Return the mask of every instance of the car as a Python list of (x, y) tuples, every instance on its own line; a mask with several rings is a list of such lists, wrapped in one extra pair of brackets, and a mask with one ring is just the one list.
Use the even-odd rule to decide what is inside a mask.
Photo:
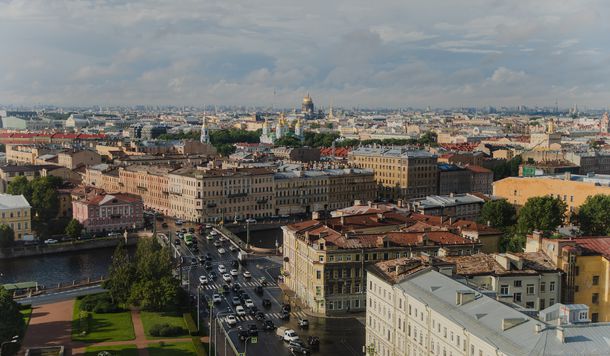
[(256, 324), (250, 324), (247, 328), (248, 334), (251, 336), (258, 336), (258, 328)]
[(247, 220), (246, 218), (246, 223), (255, 223), (257, 222), (256, 219), (252, 218), (248, 218)]
[(256, 286), (254, 290), (257, 295), (262, 295), (263, 293), (263, 287), (261, 286)]
[(262, 303), (263, 307), (268, 308), (270, 308), (272, 305), (271, 300), (266, 298), (262, 300)]
[(241, 285), (239, 283), (235, 283), (232, 288), (231, 288), (233, 292), (235, 292), (239, 294), (239, 293), (241, 290)]
[(233, 245), (230, 245), (229, 248), (230, 251), (233, 252), (237, 251), (239, 249)]
[(175, 239), (174, 241), (174, 245), (179, 246), (180, 244), (180, 240), (179, 239)]
[(266, 330), (274, 330), (276, 327), (272, 320), (267, 320), (269, 319), (265, 320), (264, 320), (263, 324), (263, 328)]
[(249, 313), (252, 315), (256, 315), (257, 312), (259, 312), (258, 308), (254, 305), (253, 306), (249, 308)]
[(213, 303), (220, 303), (222, 302), (222, 298), (219, 294), (215, 293), (212, 295), (212, 299)]
[(232, 268), (238, 269), (239, 267), (239, 261), (235, 260), (233, 260), (232, 263)]
[(203, 256), (199, 256), (198, 259), (199, 263), (202, 265), (204, 265), (206, 261)]
[(214, 237), (218, 235), (218, 232), (214, 230), (212, 230), (211, 232), (210, 230), (210, 235)]
[(281, 217), (279, 218), (284, 218), (282, 219), (288, 218), (291, 216), (287, 214), (283, 214), (279, 216)]
[(300, 317), (298, 317), (297, 322), (299, 326), (299, 327), (304, 328), (308, 328), (309, 326), (309, 321), (307, 319)]
[(195, 233), (195, 229), (193, 227), (189, 227), (191, 228), (188, 228), (188, 232), (191, 233)]
[(181, 220), (179, 219), (175, 221), (175, 225), (182, 225), (184, 223), (183, 220)]
[(219, 264), (221, 265), (218, 265), (218, 271), (221, 273), (226, 273), (226, 268), (223, 264)]
[(234, 296), (232, 299), (232, 303), (235, 307), (236, 306), (241, 304), (241, 299), (240, 301), (239, 297)]
[(318, 350), (319, 348), (320, 341), (318, 337), (314, 336), (309, 336), (307, 340), (307, 343), (312, 350)]
[(291, 305), (289, 304), (283, 304), (282, 306), (282, 310), (284, 311), (291, 312)]
[(283, 338), (284, 341), (287, 342), (293, 341), (300, 340), (300, 339), (297, 333), (292, 329), (288, 329), (284, 331)]
[(285, 320), (285, 321), (290, 319), (290, 313), (285, 311), (282, 311), (280, 317), (281, 320)]
[(212, 260), (212, 255), (208, 252), (207, 252), (204, 257), (206, 261), (207, 260), (209, 261)]
[(225, 274), (222, 275), (223, 280), (226, 282), (230, 283), (232, 280), (232, 278), (230, 274), (225, 273)]
[(181, 231), (182, 234), (186, 234), (187, 233), (187, 229), (186, 228), (182, 228)]
[(265, 277), (263, 276), (259, 278), (259, 283), (263, 286), (267, 286), (268, 283)]
[(251, 272), (247, 271), (244, 271), (243, 276), (245, 278), (250, 278), (252, 277)]
[(243, 292), (242, 294), (241, 292), (240, 299), (245, 302), (245, 300), (250, 299), (251, 299), (247, 293)]
[(210, 241), (214, 240), (214, 236), (213, 236), (210, 234), (206, 236), (206, 238), (209, 242)]
[(239, 306), (236, 306), (235, 311), (238, 316), (245, 316), (246, 314), (245, 310), (241, 305), (237, 305)]
[(212, 244), (216, 247), (220, 247), (222, 246), (220, 242), (218, 241), (216, 241)]
[(161, 226), (163, 227), (161, 228), (168, 228), (168, 224), (164, 222), (163, 222)]
[(47, 239), (43, 242), (46, 244), (54, 244), (58, 242), (58, 240), (54, 239)]
[(236, 269), (232, 269), (231, 268), (230, 273), (233, 277), (237, 277), (239, 274), (238, 270)]
[(227, 241), (227, 238), (223, 237), (225, 236), (220, 236), (219, 239), (220, 242), (223, 243)]
[(212, 229), (212, 225), (210, 224), (206, 224), (205, 227), (205, 229)]
[(234, 220), (234, 222), (242, 222), (243, 220), (243, 218), (239, 217), (235, 217)]
[(254, 307), (254, 304), (252, 300), (250, 299), (245, 299), (244, 302), (245, 306), (249, 308)]
[(216, 280), (218, 275), (217, 274), (216, 272), (212, 271), (210, 271), (209, 274), (209, 278), (212, 280)]
[(225, 319), (228, 325), (231, 326), (235, 326), (237, 324), (237, 320), (235, 316), (236, 315), (229, 314), (231, 315), (227, 315), (226, 319)]
[(208, 278), (205, 276), (201, 275), (199, 278), (199, 280), (200, 284), (205, 285), (209, 283)]
[(204, 268), (207, 269), (211, 269), (212, 267), (212, 266), (211, 262), (207, 261), (206, 261), (204, 265)]
[(263, 312), (262, 312), (259, 311), (255, 313), (255, 319), (259, 321), (261, 321), (265, 320), (265, 316)]
[(293, 355), (298, 355), (296, 354), (303, 355), (308, 355), (310, 354), (310, 350), (299, 340), (300, 341), (290, 341), (288, 345), (288, 349), (292, 352)]
[(219, 255), (220, 253), (221, 255), (226, 253), (226, 250), (223, 248), (219, 248), (218, 251)]

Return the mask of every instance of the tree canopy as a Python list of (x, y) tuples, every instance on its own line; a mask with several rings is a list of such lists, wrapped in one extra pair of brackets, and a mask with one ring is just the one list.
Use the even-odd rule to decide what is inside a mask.
[(18, 195), (22, 194), (28, 201), (32, 207), (32, 216), (42, 222), (46, 222), (57, 217), (59, 210), (59, 200), (57, 190), (62, 184), (62, 179), (54, 176), (48, 176), (44, 177), (39, 177), (29, 181), (24, 177), (18, 177), (9, 183), (7, 189), (7, 193)]
[(282, 147), (282, 146), (295, 148), (298, 147), (302, 147), (302, 143), (301, 140), (293, 136), (286, 136), (279, 139), (274, 142), (274, 145), (278, 147)]
[(134, 269), (131, 263), (125, 244), (121, 241), (116, 247), (113, 255), (111, 264), (109, 268), (108, 277), (104, 284), (104, 288), (108, 290), (112, 301), (116, 304), (127, 304), (129, 300), (131, 291), (131, 287), (134, 280)]
[(76, 239), (81, 236), (81, 233), (84, 227), (83, 226), (78, 220), (74, 219), (72, 219), (68, 224), (65, 229), (65, 234), (74, 239)]
[(549, 232), (555, 230), (563, 223), (565, 216), (567, 207), (565, 203), (558, 198), (547, 196), (535, 197), (529, 198), (523, 207), (519, 211), (517, 223), (517, 232), (523, 234), (529, 234), (534, 230), (540, 230)]
[(489, 223), (492, 226), (496, 228), (504, 229), (514, 225), (516, 221), (516, 210), (513, 205), (512, 205), (502, 198), (501, 200), (492, 200), (485, 202), (481, 210), (479, 221), (480, 223), (485, 224)]
[(14, 231), (9, 225), (3, 224), (1, 225), (0, 226), (0, 248), (11, 247), (14, 243)]
[(25, 329), (25, 323), (21, 314), (17, 303), (12, 299), (12, 293), (8, 291), (0, 285), (0, 321), (0, 343), (11, 340), (15, 336), (21, 336)]
[(592, 236), (599, 235), (610, 235), (610, 195), (605, 195), (599, 194), (587, 197), (587, 198), (584, 204), (580, 206), (577, 217), (580, 228), (583, 234)]
[(492, 168), (494, 176), (493, 180), (499, 180), (508, 177), (515, 176), (519, 176), (519, 167), (523, 162), (522, 156), (518, 155), (509, 160), (498, 165)]

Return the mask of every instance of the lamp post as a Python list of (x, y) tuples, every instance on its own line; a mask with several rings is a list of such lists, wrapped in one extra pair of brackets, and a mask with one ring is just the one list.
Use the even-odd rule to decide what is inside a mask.
[(1, 356), (4, 348), (5, 344), (13, 344), (18, 342), (19, 335), (15, 335), (9, 340), (1, 343), (0, 346), (0, 356)]
[(245, 345), (244, 346), (244, 356), (247, 356), (247, 349), (248, 341), (250, 340), (252, 344), (256, 344), (257, 342), (257, 337), (255, 336), (248, 336), (244, 341)]

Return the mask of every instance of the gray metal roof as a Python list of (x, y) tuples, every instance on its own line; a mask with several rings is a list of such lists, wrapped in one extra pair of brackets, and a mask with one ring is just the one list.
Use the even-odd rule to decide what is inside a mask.
[(427, 151), (413, 149), (403, 148), (372, 147), (360, 147), (349, 152), (352, 155), (380, 156), (388, 156), (408, 158), (432, 158), (437, 156)]

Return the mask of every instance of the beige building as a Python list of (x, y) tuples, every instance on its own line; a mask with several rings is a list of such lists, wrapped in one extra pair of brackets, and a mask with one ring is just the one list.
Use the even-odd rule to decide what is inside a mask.
[(57, 153), (58, 165), (71, 169), (74, 169), (85, 166), (91, 166), (96, 165), (101, 163), (101, 156), (97, 152), (89, 150), (70, 150)]
[(6, 162), (19, 165), (30, 165), (37, 164), (37, 157), (51, 153), (53, 151), (38, 145), (6, 145), (5, 152), (6, 150)]
[(283, 254), (284, 260), (282, 272), (287, 287), (292, 290), (300, 301), (315, 312), (329, 315), (364, 310), (366, 306), (364, 289), (366, 284), (364, 267), (370, 263), (407, 256), (414, 256), (424, 253), (432, 255), (468, 255), (479, 251), (480, 245), (447, 231), (412, 232), (400, 231), (401, 227), (415, 223), (408, 216), (389, 211), (384, 212), (335, 217), (323, 221), (313, 220), (293, 224), (283, 227)]
[(171, 166), (166, 166), (132, 165), (118, 170), (120, 192), (135, 194), (141, 196), (144, 203), (144, 207), (150, 209), (160, 212), (166, 215), (173, 216), (170, 206), (169, 193), (169, 180), (168, 173), (174, 170)]
[(30, 205), (23, 195), (18, 195), (0, 194), (0, 224), (9, 225), (14, 232), (14, 239), (17, 241), (22, 240), (25, 235), (31, 235), (31, 207)]
[(18, 177), (23, 176), (29, 181), (39, 177), (54, 176), (61, 178), (63, 180), (75, 183), (79, 183), (81, 179), (80, 175), (67, 168), (54, 165), (8, 165), (0, 167), (0, 193), (6, 192), (9, 183)]
[(422, 197), (437, 193), (437, 156), (425, 151), (408, 150), (403, 148), (381, 148), (361, 147), (350, 152), (348, 156), (349, 162), (357, 167), (370, 169), (374, 171), (376, 181), (380, 189), (381, 198), (398, 199), (408, 199)]

